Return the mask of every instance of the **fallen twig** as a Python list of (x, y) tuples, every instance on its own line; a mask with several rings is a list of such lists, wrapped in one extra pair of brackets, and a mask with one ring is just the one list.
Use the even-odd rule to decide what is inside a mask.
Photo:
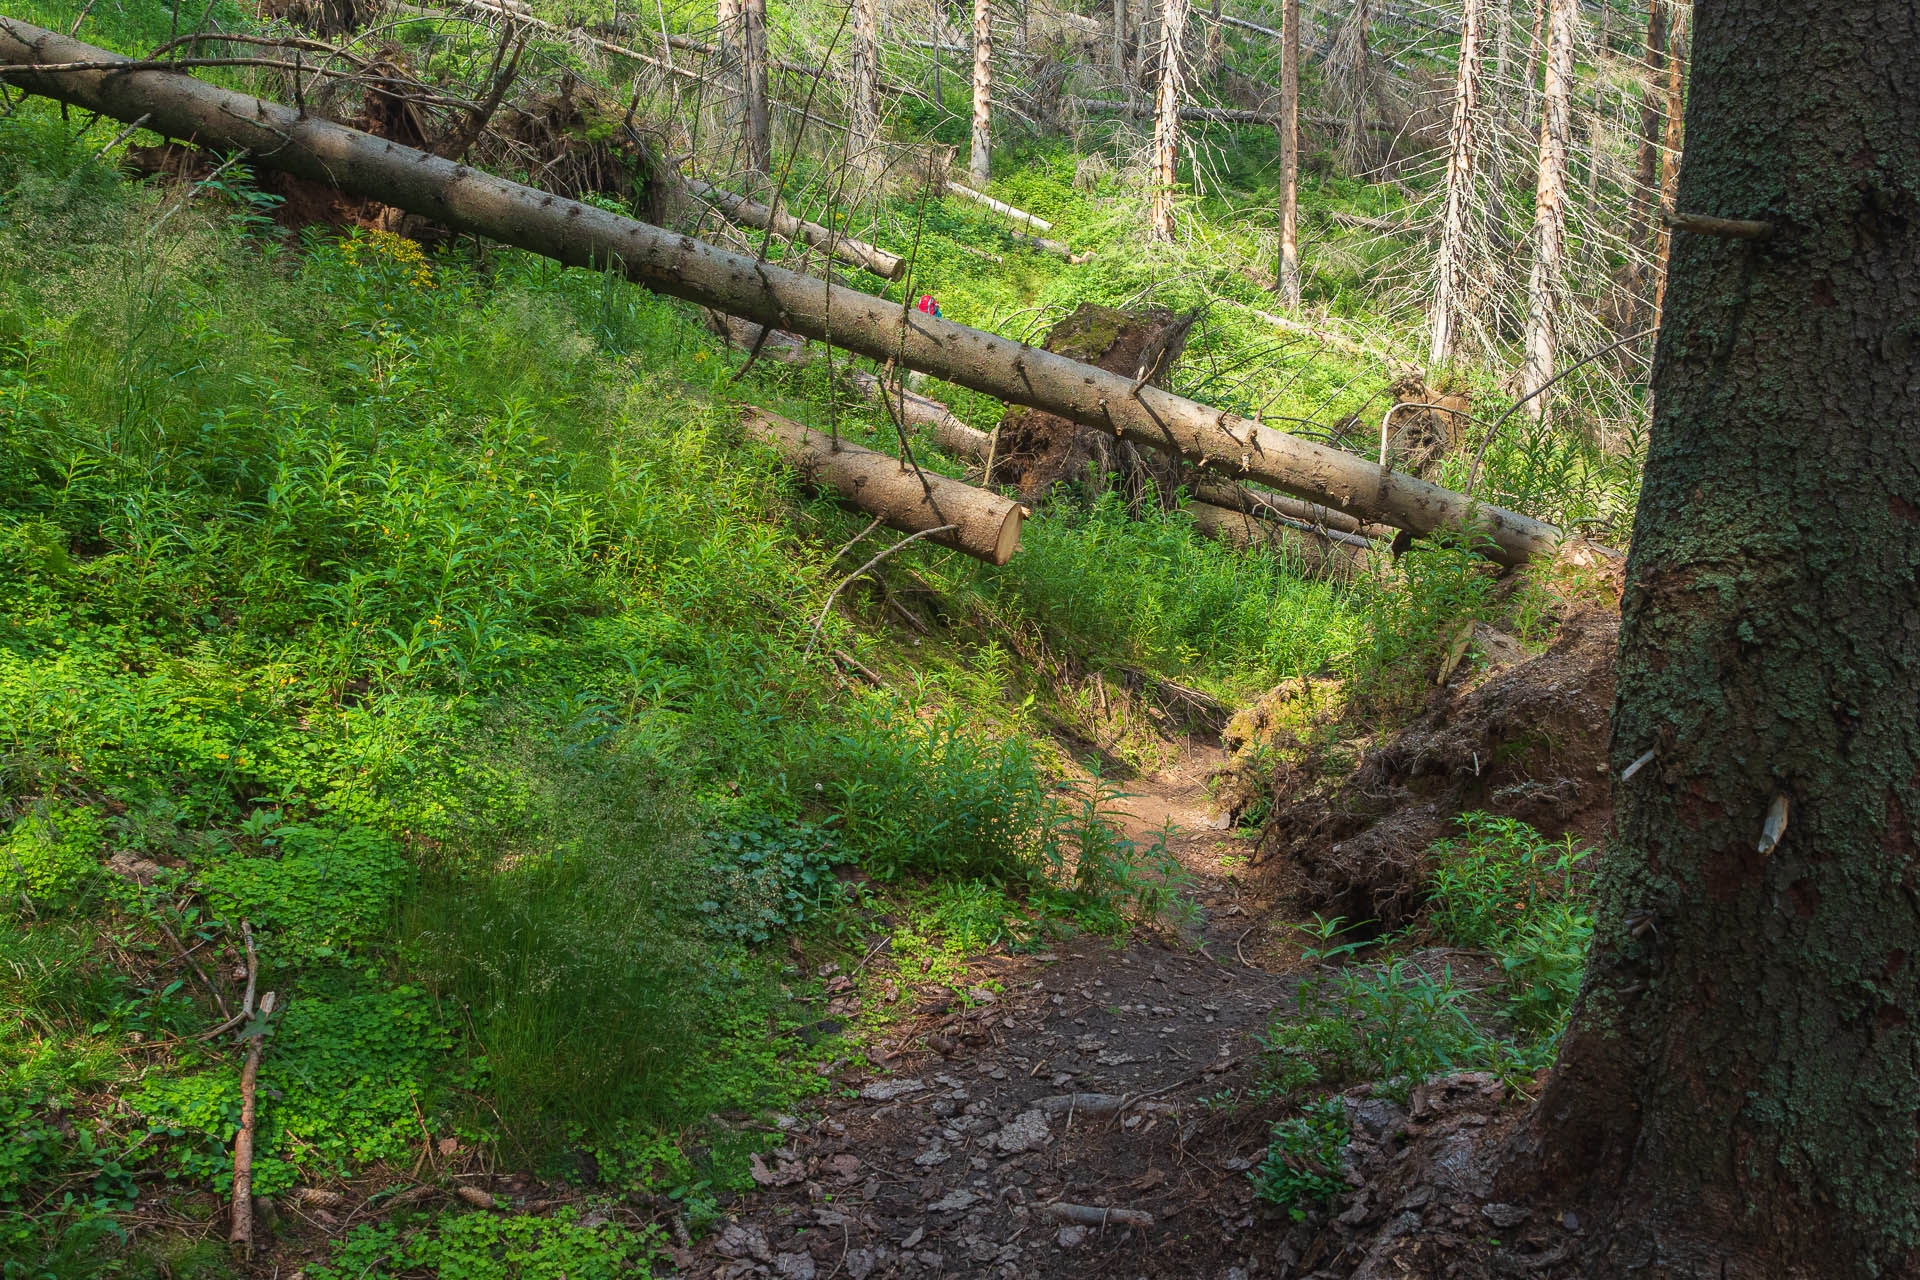
[(249, 1047), (241, 1079), (242, 1109), (241, 1125), (235, 1141), (231, 1221), (229, 1243), (243, 1246), (250, 1257), (253, 1245), (251, 1180), (255, 1131), (258, 1071), (269, 1019), (277, 996), (269, 990), (261, 999), (259, 1025), (249, 1036)]
[(1041, 1214), (1053, 1220), (1084, 1226), (1104, 1227), (1111, 1224), (1149, 1229), (1154, 1223), (1153, 1215), (1145, 1211), (1116, 1207), (1091, 1206), (1058, 1201), (1040, 1207)]

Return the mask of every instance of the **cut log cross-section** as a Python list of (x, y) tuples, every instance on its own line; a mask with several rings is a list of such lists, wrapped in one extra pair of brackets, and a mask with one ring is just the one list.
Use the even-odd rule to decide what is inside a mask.
[(1416, 533), (1478, 524), (1489, 534), (1488, 555), (1513, 564), (1552, 551), (1561, 531), (1530, 517), (1493, 507), (1338, 449), (1303, 439), (1074, 360), (790, 271), (630, 218), (565, 199), (260, 99), (207, 84), (175, 71), (115, 69), (125, 58), (24, 22), (0, 18), (0, 80), (174, 137), (250, 153), (255, 163), (383, 201), (461, 232), (490, 238), (573, 266), (621, 272), (642, 286), (948, 380), (1012, 403), (1039, 407), (1236, 477), (1242, 477)]
[(1017, 550), (1025, 508), (1008, 498), (934, 473), (919, 470), (887, 454), (869, 450), (758, 408), (749, 408), (743, 417), (749, 433), (768, 443), (815, 488), (833, 494), (892, 528), (911, 535), (938, 529), (927, 540), (1003, 566)]

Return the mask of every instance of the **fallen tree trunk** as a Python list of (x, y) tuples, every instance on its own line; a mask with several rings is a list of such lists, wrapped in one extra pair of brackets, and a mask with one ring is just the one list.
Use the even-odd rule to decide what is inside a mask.
[(146, 117), (146, 127), (169, 136), (251, 153), (253, 162), (379, 200), (465, 233), (486, 236), (572, 266), (619, 270), (644, 287), (785, 329), (1020, 404), (1035, 406), (1143, 444), (1182, 455), (1223, 474), (1244, 477), (1415, 533), (1477, 524), (1488, 533), (1487, 555), (1509, 564), (1547, 553), (1561, 540), (1560, 530), (1530, 517), (1488, 506), (1415, 477), (1385, 470), (1369, 460), (1282, 432), (1073, 360), (805, 276), (613, 213), (562, 198), (266, 101), (210, 85), (174, 71), (115, 69), (130, 60), (26, 23), (0, 18), (0, 79), (124, 122)]
[(869, 399), (884, 402), (901, 420), (903, 425), (923, 427), (940, 447), (958, 456), (985, 460), (990, 446), (991, 436), (964, 423), (944, 404), (895, 384), (890, 386), (877, 375), (857, 370), (850, 375), (852, 383)]
[(1258, 490), (1228, 480), (1203, 475), (1194, 478), (1187, 488), (1195, 499), (1219, 507), (1248, 514), (1281, 518), (1313, 529), (1357, 538), (1364, 542), (1370, 539), (1391, 539), (1396, 531), (1392, 527), (1365, 523), (1336, 510), (1285, 495)]
[(859, 240), (697, 179), (684, 178), (685, 185), (694, 195), (719, 209), (731, 220), (760, 229), (769, 229), (787, 239), (804, 243), (840, 261), (862, 268), (890, 281), (899, 280), (907, 270), (906, 259)]
[(1004, 565), (1017, 549), (1025, 508), (1010, 499), (931, 472), (917, 470), (897, 458), (841, 440), (762, 409), (749, 408), (744, 419), (750, 434), (769, 443), (815, 488), (831, 493), (895, 529), (910, 534), (953, 526), (926, 539), (997, 565)]
[(958, 183), (948, 182), (945, 189), (950, 193), (983, 206), (1012, 220), (1026, 225), (1035, 231), (1044, 233), (1053, 229), (1052, 223)]
[[(1281, 118), (1279, 114), (1253, 110), (1182, 105), (1178, 112), (1183, 121), (1244, 124), (1279, 125)], [(1143, 107), (1125, 101), (1071, 97), (1067, 99), (1069, 106), (1088, 112), (1145, 116), (1151, 113)]]
[(1349, 577), (1361, 570), (1375, 545), (1354, 535), (1325, 532), (1279, 519), (1268, 519), (1190, 499), (1186, 508), (1196, 531), (1241, 550), (1263, 548), (1294, 561), (1309, 576)]

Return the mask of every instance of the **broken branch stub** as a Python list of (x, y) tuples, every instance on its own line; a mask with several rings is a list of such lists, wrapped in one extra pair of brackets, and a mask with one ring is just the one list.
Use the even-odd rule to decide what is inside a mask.
[(919, 471), (892, 456), (858, 446), (761, 409), (749, 407), (743, 418), (750, 434), (768, 443), (814, 487), (833, 494), (902, 533), (920, 533), (953, 526), (927, 539), (999, 566), (1005, 564), (1017, 549), (1025, 508), (1010, 499), (925, 470)]
[(939, 318), (901, 310), (899, 304), (814, 279), (620, 215), (562, 198), (272, 103), (167, 71), (34, 71), (32, 63), (123, 63), (129, 60), (24, 22), (0, 18), (0, 80), (125, 122), (149, 113), (149, 129), (209, 146), (247, 151), (254, 162), (382, 201), (459, 231), (488, 237), (572, 266), (618, 270), (645, 287), (925, 372), (1013, 403), (1035, 406), (1116, 435), (1376, 521), (1420, 533), (1473, 526), (1485, 529), (1487, 555), (1510, 564), (1549, 552), (1562, 539), (1559, 529), (1321, 445), (1065, 357)]

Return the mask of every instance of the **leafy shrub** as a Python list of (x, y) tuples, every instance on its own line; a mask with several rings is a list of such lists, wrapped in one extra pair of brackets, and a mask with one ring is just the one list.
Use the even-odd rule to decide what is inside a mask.
[(1582, 983), (1593, 927), (1592, 914), (1573, 903), (1561, 900), (1539, 908), (1503, 941), (1496, 954), (1506, 984), (1509, 1013), (1518, 1029), (1538, 1040), (1552, 1043), (1564, 1028)]
[(1299, 1115), (1280, 1121), (1274, 1126), (1268, 1152), (1252, 1174), (1256, 1197), (1287, 1210), (1295, 1221), (1305, 1220), (1308, 1205), (1329, 1203), (1348, 1188), (1342, 1169), (1351, 1134), (1349, 1118), (1343, 1100), (1335, 1095), (1310, 1105)]
[(1568, 838), (1550, 843), (1524, 821), (1473, 811), (1459, 817), (1465, 834), (1432, 846), (1429, 882), (1435, 928), (1451, 942), (1459, 946), (1494, 948), (1537, 908), (1570, 892), (1573, 870), (1587, 855)]
[(706, 842), (711, 881), (710, 896), (697, 905), (720, 936), (743, 943), (765, 943), (777, 934), (817, 919), (844, 899), (844, 891), (833, 867), (848, 860), (831, 831), (812, 822), (779, 823), (763, 816), (760, 824), (707, 833)]
[(1363, 620), (1352, 658), (1351, 696), (1356, 706), (1378, 714), (1409, 709), (1430, 689), (1444, 654), (1461, 629), (1488, 615), (1496, 585), (1497, 567), (1471, 550), (1468, 540), (1440, 538), (1418, 542), (1389, 566), (1376, 557), (1374, 572), (1358, 581), (1355, 597)]

